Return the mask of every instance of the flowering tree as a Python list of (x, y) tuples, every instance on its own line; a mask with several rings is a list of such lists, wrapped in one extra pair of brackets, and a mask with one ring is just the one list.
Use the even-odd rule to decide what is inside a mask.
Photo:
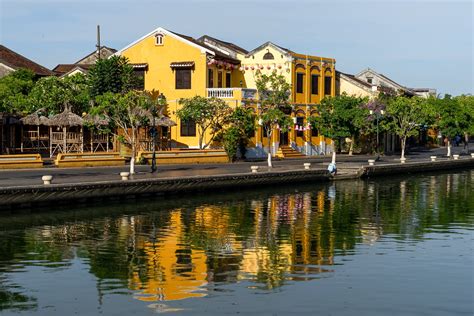
[[(209, 98), (198, 96), (191, 98), (178, 100), (183, 107), (177, 111), (177, 115), (181, 120), (188, 121), (194, 121), (198, 126), (199, 148), (204, 149), (208, 147), (214, 140), (218, 133), (222, 130), (224, 125), (228, 123), (231, 112), (231, 109), (224, 100), (216, 98)], [(206, 132), (210, 132), (210, 138), (204, 143), (204, 138)]]
[(259, 71), (256, 72), (256, 84), (262, 109), (259, 119), (259, 124), (263, 126), (269, 142), (269, 148), (267, 154), (267, 159), (268, 167), (272, 168), (272, 145), (271, 143), (274, 130), (281, 130), (286, 133), (292, 125), (294, 121), (281, 110), (290, 109), (289, 98), (291, 87), (283, 75), (279, 74), (275, 70), (269, 75), (263, 74)]

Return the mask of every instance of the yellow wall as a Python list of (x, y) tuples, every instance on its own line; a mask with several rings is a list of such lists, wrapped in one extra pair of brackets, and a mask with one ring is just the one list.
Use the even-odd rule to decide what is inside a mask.
[[(271, 46), (267, 46), (262, 49), (247, 57), (243, 55), (238, 55), (241, 61), (242, 67), (244, 67), (244, 71), (243, 75), (245, 79), (246, 86), (247, 88), (256, 89), (256, 73), (259, 68), (258, 66), (263, 66), (263, 69), (259, 70), (264, 74), (271, 74), (275, 70), (277, 70), (277, 73), (282, 75), (286, 77), (287, 82), (291, 83), (291, 60), (288, 56), (284, 55), (279, 51)], [(267, 51), (274, 55), (274, 60), (264, 60), (263, 57), (267, 52)], [(270, 69), (266, 68), (270, 66)], [(252, 71), (252, 67), (254, 68)]]

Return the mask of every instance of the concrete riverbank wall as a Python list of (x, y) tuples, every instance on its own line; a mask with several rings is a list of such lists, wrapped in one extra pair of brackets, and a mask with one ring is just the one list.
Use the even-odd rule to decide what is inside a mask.
[(469, 169), (474, 168), (474, 158), (463, 158), (465, 159), (453, 160), (441, 160), (433, 162), (423, 161), (418, 161), (401, 164), (402, 163), (368, 166), (364, 166), (362, 172), (360, 172), (361, 177), (366, 178), (395, 175), (399, 175), (417, 173), (426, 172), (447, 171), (457, 169)]
[(442, 160), (434, 162), (420, 161), (409, 162), (404, 164), (383, 164), (371, 166), (366, 165), (359, 168), (347, 169), (345, 173), (332, 177), (323, 169), (274, 171), (254, 173), (223, 174), (219, 175), (165, 178), (140, 179), (88, 182), (61, 184), (20, 186), (4, 187), (0, 188), (0, 210), (16, 208), (32, 208), (51, 205), (66, 205), (72, 201), (88, 203), (95, 203), (109, 199), (123, 199), (138, 198), (142, 196), (149, 196), (178, 195), (200, 192), (233, 191), (246, 188), (269, 188), (302, 183), (323, 182), (333, 180), (342, 180), (388, 176), (396, 176), (407, 174), (425, 172), (443, 172), (455, 169), (474, 169), (474, 158), (465, 158), (458, 160)]
[(49, 204), (68, 203), (75, 200), (83, 202), (94, 202), (109, 198), (132, 198), (141, 196), (154, 195), (181, 194), (191, 192), (213, 192), (221, 190), (236, 190), (240, 188), (281, 186), (298, 183), (317, 182), (329, 181), (329, 176), (326, 170), (300, 170), (294, 171), (267, 172), (254, 174), (252, 173), (225, 175), (201, 176), (159, 179), (142, 179), (122, 181), (106, 181), (89, 183), (67, 184), (36, 185), (17, 187), (0, 188), (0, 208), (45, 206)]

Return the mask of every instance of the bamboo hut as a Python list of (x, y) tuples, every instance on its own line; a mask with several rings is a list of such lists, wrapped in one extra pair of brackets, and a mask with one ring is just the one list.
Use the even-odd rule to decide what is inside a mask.
[(35, 149), (39, 154), (43, 150), (47, 150), (49, 146), (49, 138), (48, 131), (49, 119), (42, 114), (46, 111), (43, 109), (39, 109), (33, 113), (26, 116), (20, 119), (21, 127), (21, 152), (23, 153), (25, 149)]
[[(83, 152), (83, 119), (79, 116), (71, 112), (69, 108), (66, 108), (63, 112), (50, 118), (49, 122), (50, 130), (50, 158), (55, 154), (60, 153)], [(55, 127), (55, 131), (53, 131), (53, 127)]]
[[(152, 151), (155, 144), (155, 150), (169, 150), (171, 146), (170, 136), (171, 134), (169, 129), (173, 126), (175, 126), (178, 124), (166, 116), (162, 116), (158, 118), (155, 118), (155, 126), (153, 126), (153, 118), (150, 112), (148, 116), (149, 125), (145, 126), (139, 130), (139, 150)], [(153, 133), (156, 133), (156, 142), (154, 145)]]
[(157, 134), (159, 141), (159, 149), (162, 150), (170, 150), (171, 148), (171, 127), (175, 126), (178, 124), (177, 123), (166, 116), (162, 116), (158, 120), (157, 119), (155, 124), (157, 129), (158, 134)]
[(21, 140), (21, 136), (19, 133), (18, 124), (19, 126), (19, 117), (15, 114), (8, 113), (4, 113), (0, 112), (0, 154), (11, 154), (15, 153), (16, 149), (19, 145), (18, 140)]
[(109, 125), (110, 121), (109, 117), (102, 117), (98, 115), (92, 115), (88, 114), (83, 117), (84, 123), (87, 127), (92, 127), (87, 129), (84, 133), (84, 145), (88, 151), (92, 152), (103, 151), (109, 152), (110, 148), (110, 133), (100, 133), (94, 130)]

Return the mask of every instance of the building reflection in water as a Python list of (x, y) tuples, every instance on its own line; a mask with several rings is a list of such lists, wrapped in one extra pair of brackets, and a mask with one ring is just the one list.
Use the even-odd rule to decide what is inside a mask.
[[(116, 289), (109, 280), (118, 280), (119, 286), (127, 287), (138, 301), (159, 302), (201, 297), (223, 285), (243, 281), (247, 286), (266, 290), (276, 288), (291, 282), (310, 280), (333, 275), (333, 267), (338, 257), (354, 253), (357, 244), (373, 245), (385, 234), (395, 234), (400, 238), (419, 238), (427, 227), (466, 218), (460, 210), (445, 207), (447, 199), (456, 199), (461, 193), (467, 202), (472, 180), (473, 173), (464, 175), (426, 176), (422, 183), (414, 180), (395, 181), (387, 183), (364, 181), (334, 183), (303, 192), (257, 195), (247, 199), (221, 200), (209, 204), (197, 203), (178, 208), (158, 209), (159, 202), (140, 214), (109, 216), (75, 221), (54, 225), (45, 225), (27, 229), (20, 239), (2, 241), (24, 243), (8, 250), (22, 249), (25, 262), (37, 260), (66, 263), (76, 256), (84, 259), (97, 279), (100, 296), (111, 293)], [(19, 257), (12, 252), (2, 255), (7, 258)]]

